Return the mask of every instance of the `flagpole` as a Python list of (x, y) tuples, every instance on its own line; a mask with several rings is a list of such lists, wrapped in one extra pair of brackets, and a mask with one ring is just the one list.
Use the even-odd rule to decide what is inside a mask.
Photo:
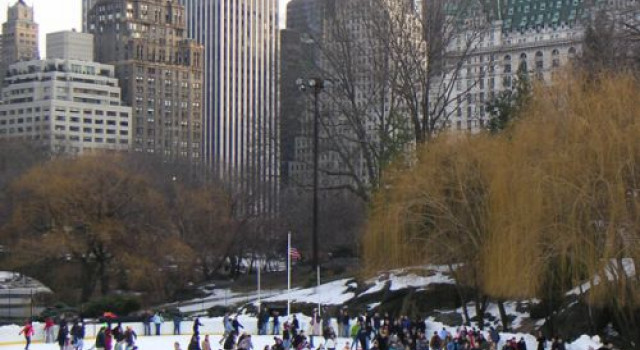
[(321, 310), (320, 293), (319, 295), (320, 283), (320, 265), (316, 266), (317, 272), (317, 285), (316, 294), (318, 297), (318, 315), (321, 316), (322, 316)]
[(288, 239), (287, 260), (287, 317), (289, 317), (290, 313), (290, 300), (291, 278), (291, 232), (289, 232), (288, 235)]
[(257, 272), (257, 277), (258, 295), (258, 313), (260, 313), (261, 309), (261, 266), (260, 261), (258, 258), (257, 267), (258, 271)]

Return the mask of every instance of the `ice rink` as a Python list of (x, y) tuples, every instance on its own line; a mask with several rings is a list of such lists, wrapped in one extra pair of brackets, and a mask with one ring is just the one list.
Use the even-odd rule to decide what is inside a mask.
[[(140, 350), (174, 350), (173, 345), (176, 341), (180, 343), (182, 350), (186, 350), (191, 338), (190, 334), (182, 336), (154, 336), (140, 337), (136, 343)], [(254, 348), (254, 350), (262, 350), (267, 345), (274, 345), (273, 336), (252, 336)], [(37, 343), (31, 345), (30, 350), (59, 350), (58, 344), (47, 344)], [(222, 346), (218, 343), (221, 337), (213, 334), (210, 338), (212, 349), (217, 350), (222, 349)], [(5, 350), (24, 350), (24, 343), (12, 345), (0, 345), (0, 349)], [(94, 339), (85, 341), (84, 350), (91, 349), (94, 344)], [(342, 350), (347, 339), (339, 339), (337, 350)], [(316, 348), (318, 345), (317, 341), (313, 341)], [(318, 340), (322, 341), (323, 338), (319, 337)], [(200, 337), (201, 341), (204, 337), (203, 335)]]

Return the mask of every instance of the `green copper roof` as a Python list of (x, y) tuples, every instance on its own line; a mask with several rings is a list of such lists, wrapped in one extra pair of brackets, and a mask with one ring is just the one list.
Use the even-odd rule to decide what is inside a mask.
[(460, 19), (478, 16), (479, 13), (484, 15), (489, 21), (498, 20), (503, 20), (503, 30), (507, 31), (533, 29), (547, 27), (556, 27), (563, 24), (572, 25), (586, 18), (586, 9), (606, 4), (606, 0), (464, 0), (448, 2), (446, 12), (451, 15), (456, 15)]
[(522, 30), (534, 28), (553, 27), (563, 24), (573, 25), (583, 17), (584, 13), (584, 0), (505, 0), (502, 5), (503, 30)]

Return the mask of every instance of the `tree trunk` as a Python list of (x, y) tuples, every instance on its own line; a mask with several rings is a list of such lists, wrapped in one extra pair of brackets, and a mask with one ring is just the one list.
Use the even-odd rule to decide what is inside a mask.
[(477, 325), (480, 330), (483, 330), (484, 326), (484, 312), (482, 304), (480, 295), (476, 292), (475, 304), (476, 316), (476, 321)]
[(468, 307), (466, 301), (463, 301), (462, 307), (463, 309), (464, 320), (464, 324), (469, 327), (471, 326), (469, 314)]
[(99, 264), (98, 269), (98, 275), (100, 279), (100, 284), (101, 288), (100, 290), (102, 295), (105, 296), (108, 294), (110, 288), (109, 287), (109, 283), (110, 283), (107, 266), (107, 262), (106, 261), (102, 261), (97, 264)]
[(82, 261), (81, 264), (81, 272), (82, 276), (81, 283), (81, 302), (84, 303), (90, 300), (91, 296), (92, 296), (96, 286), (96, 269), (93, 263)]
[(498, 300), (497, 303), (501, 320), (502, 326), (504, 332), (509, 332), (510, 328), (508, 316), (505, 309), (503, 300)]
[(462, 305), (463, 310), (464, 322), (465, 326), (470, 326), (470, 320), (467, 303), (467, 300), (462, 290), (462, 288), (458, 282), (458, 280), (455, 276), (455, 271), (452, 265), (448, 263), (449, 272), (453, 277), (454, 275), (454, 284)]

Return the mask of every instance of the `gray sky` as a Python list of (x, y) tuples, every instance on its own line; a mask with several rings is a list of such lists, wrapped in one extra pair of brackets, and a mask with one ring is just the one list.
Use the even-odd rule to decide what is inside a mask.
[[(27, 4), (34, 7), (36, 21), (40, 26), (40, 50), (41, 56), (44, 56), (45, 50), (45, 41), (46, 33), (74, 29), (81, 30), (81, 0), (24, 0)], [(0, 0), (0, 23), (6, 22), (7, 7), (16, 3), (18, 0)], [(283, 26), (285, 7), (289, 0), (280, 0), (280, 15), (281, 27)]]

